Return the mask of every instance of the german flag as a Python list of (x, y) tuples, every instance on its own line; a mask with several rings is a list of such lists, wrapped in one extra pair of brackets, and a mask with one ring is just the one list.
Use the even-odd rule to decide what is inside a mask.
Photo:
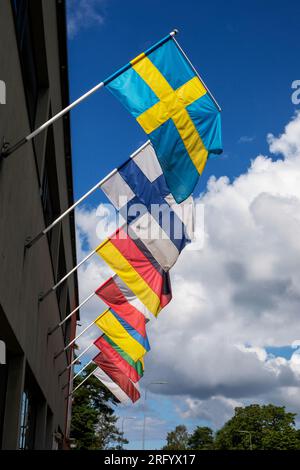
[(172, 297), (169, 274), (163, 269), (139, 238), (130, 235), (128, 226), (127, 231), (120, 227), (113, 235), (100, 244), (96, 251), (116, 273), (129, 288), (142, 302), (153, 315), (157, 316), (161, 309), (169, 303)]

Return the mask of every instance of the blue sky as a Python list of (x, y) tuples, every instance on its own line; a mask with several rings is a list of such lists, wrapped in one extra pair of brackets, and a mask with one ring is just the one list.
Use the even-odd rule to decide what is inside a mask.
[[(171, 31), (175, 27), (179, 29), (177, 39), (213, 93), (222, 108), (224, 153), (221, 157), (210, 160), (197, 187), (196, 195), (205, 191), (208, 179), (213, 175), (217, 178), (226, 175), (231, 181), (248, 171), (252, 159), (261, 154), (269, 154), (269, 146), (266, 140), (267, 133), (280, 134), (295, 112), (295, 106), (291, 100), (291, 83), (299, 77), (299, 63), (297, 59), (300, 55), (299, 28), (300, 3), (296, 1), (276, 2), (270, 0), (234, 1), (215, 1), (205, 2), (169, 0), (161, 1), (79, 0), (75, 2), (69, 0), (69, 67), (71, 99), (75, 99)], [(115, 167), (119, 165), (139, 146), (147, 139), (135, 121), (115, 98), (107, 90), (102, 89), (75, 109), (71, 113), (75, 199), (80, 196)], [(148, 448), (160, 448), (167, 430), (174, 428), (176, 424), (183, 422), (191, 428), (197, 424), (210, 424), (209, 420), (178, 413), (178, 402), (175, 396), (149, 394), (148, 412), (154, 424), (147, 443)], [(267, 353), (290, 359), (292, 349), (286, 346), (290, 342), (282, 340), (280, 344), (267, 347)], [(137, 425), (134, 433), (129, 435), (132, 448), (140, 448), (140, 429)], [(87, 202), (91, 209), (106, 200), (100, 191)], [(130, 411), (130, 415), (142, 419), (142, 410), (140, 405)], [(135, 427), (126, 421), (124, 429)], [(127, 416), (128, 410), (121, 410), (119, 414)], [(273, 154), (273, 160), (283, 157)], [(209, 406), (214, 406), (213, 395)], [(235, 395), (232, 402), (240, 397)], [(264, 400), (259, 394), (258, 400)], [(247, 403), (247, 396), (242, 403)]]
[[(97, 9), (104, 23), (87, 19), (88, 27), (80, 29), (69, 43), (71, 98), (74, 99), (103, 79), (176, 27), (180, 30), (177, 38), (219, 102), (223, 110), (223, 136), (224, 156), (209, 163), (199, 185), (199, 191), (204, 190), (208, 176), (212, 174), (217, 176), (226, 174), (232, 178), (245, 171), (256, 152), (263, 152), (267, 150), (265, 137), (268, 132), (279, 133), (295, 109), (290, 99), (292, 81), (297, 78), (299, 49), (299, 24), (300, 4), (296, 1), (279, 2), (254, 0), (250, 2), (233, 1), (225, 2), (220, 1), (200, 2), (190, 1), (135, 1), (101, 0)], [(75, 196), (79, 196), (95, 182), (124, 160), (146, 139), (136, 123), (106, 89), (100, 91), (72, 112), (73, 156), (75, 187)]]

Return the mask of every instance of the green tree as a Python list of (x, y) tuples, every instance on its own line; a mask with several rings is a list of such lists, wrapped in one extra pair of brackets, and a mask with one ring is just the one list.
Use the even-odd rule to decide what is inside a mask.
[(182, 425), (178, 425), (175, 429), (175, 430), (168, 433), (167, 436), (167, 445), (163, 447), (163, 450), (187, 450), (188, 448), (189, 434), (188, 434), (186, 426)]
[(200, 427), (198, 426), (190, 436), (188, 441), (188, 445), (189, 449), (194, 450), (212, 450), (214, 447), (214, 442), (213, 431), (208, 427)]
[[(75, 392), (72, 405), (71, 438), (75, 439), (76, 449), (96, 449), (100, 450), (107, 449), (120, 449), (124, 443), (129, 443), (119, 431), (116, 425), (117, 418), (111, 405), (115, 405), (117, 402), (115, 398), (106, 387), (104, 387), (98, 379), (92, 375), (79, 389)], [(74, 388), (86, 377), (90, 374), (94, 367), (92, 364), (79, 376), (74, 380)]]
[(262, 406), (254, 404), (243, 408), (238, 406), (235, 410), (235, 415), (216, 433), (215, 446), (218, 449), (245, 450), (250, 450), (250, 438), (251, 440), (251, 446), (253, 450), (288, 450), (299, 449), (299, 442), (298, 433), (295, 427), (295, 413), (290, 413), (285, 411), (285, 407), (278, 407), (271, 404)]

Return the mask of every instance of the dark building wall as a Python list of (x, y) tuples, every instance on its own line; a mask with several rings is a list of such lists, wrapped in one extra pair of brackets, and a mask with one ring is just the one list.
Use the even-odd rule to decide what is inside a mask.
[[(3, 448), (18, 448), (20, 444), (20, 426), (25, 412), (30, 419), (24, 446), (36, 448), (52, 448), (54, 435), (61, 446), (64, 440), (68, 413), (67, 387), (62, 392), (62, 387), (68, 380), (67, 373), (59, 378), (59, 372), (65, 368), (70, 357), (64, 354), (54, 361), (54, 355), (74, 336), (76, 319), (65, 328), (48, 337), (48, 330), (66, 316), (77, 304), (77, 279), (74, 275), (57, 291), (39, 303), (39, 294), (46, 291), (76, 264), (74, 225), (74, 218), (68, 217), (52, 231), (49, 237), (45, 237), (28, 250), (24, 248), (28, 237), (35, 235), (72, 203), (73, 197), (69, 117), (60, 120), (47, 130), (0, 163), (0, 340), (5, 341), (7, 349), (7, 366), (0, 365), (0, 442)], [(0, 105), (0, 138), (14, 143), (68, 104), (68, 90), (65, 15), (65, 2), (60, 0), (0, 0), (0, 79), (6, 82), (6, 105)]]

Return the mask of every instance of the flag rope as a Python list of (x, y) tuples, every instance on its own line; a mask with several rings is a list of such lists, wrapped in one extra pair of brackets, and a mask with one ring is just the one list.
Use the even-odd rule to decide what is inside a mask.
[(214, 103), (219, 112), (223, 111), (213, 95), (196, 69), (178, 42), (174, 36), (172, 36), (172, 38), (178, 48), (195, 73), (206, 90), (208, 94)]

